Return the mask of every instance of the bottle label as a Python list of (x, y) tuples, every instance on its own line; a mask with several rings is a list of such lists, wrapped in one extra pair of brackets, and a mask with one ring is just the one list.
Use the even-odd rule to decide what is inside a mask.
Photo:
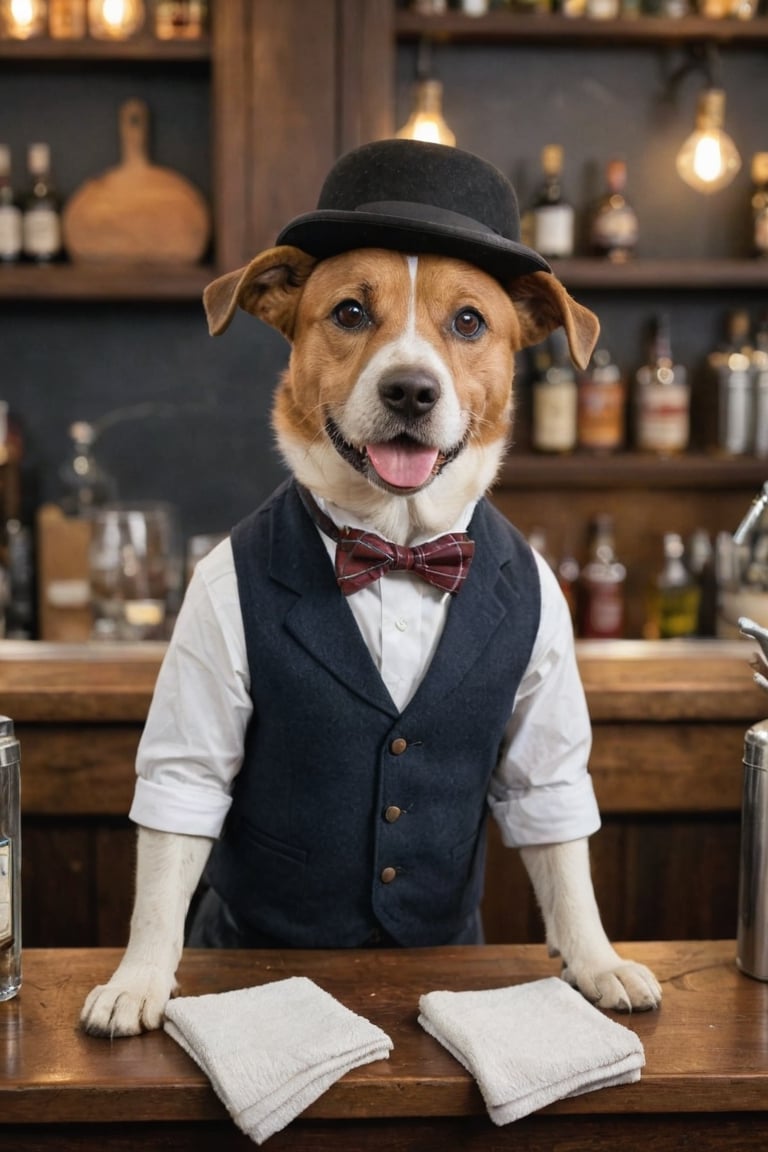
[(578, 408), (578, 440), (581, 447), (593, 449), (611, 450), (622, 447), (624, 436), (624, 388), (620, 381), (610, 384), (598, 384), (586, 379), (579, 385)]
[(680, 451), (687, 449), (689, 438), (689, 394), (687, 385), (673, 384), (658, 386), (651, 384), (641, 391), (638, 398), (637, 415), (637, 440), (639, 449), (653, 452)]
[(633, 210), (629, 206), (606, 211), (598, 214), (593, 221), (592, 228), (592, 243), (596, 248), (608, 251), (614, 248), (633, 248), (637, 245), (639, 232), (637, 217)]
[(53, 257), (59, 252), (61, 245), (61, 224), (59, 215), (55, 210), (41, 209), (35, 209), (25, 214), (23, 221), (23, 243), (24, 251), (28, 256), (38, 259), (47, 259)]
[(595, 583), (588, 589), (588, 598), (582, 634), (584, 638), (602, 639), (621, 638), (623, 633), (624, 605), (623, 586), (617, 583)]
[(535, 246), (538, 251), (547, 256), (564, 258), (573, 255), (574, 213), (572, 206), (563, 204), (539, 206), (535, 210)]
[(533, 400), (533, 428), (532, 441), (535, 449), (547, 452), (567, 452), (574, 448), (576, 441), (577, 392), (574, 381), (565, 381), (559, 384), (543, 383), (535, 386)]
[(22, 248), (22, 218), (20, 210), (12, 205), (0, 206), (0, 260), (15, 260), (20, 256)]

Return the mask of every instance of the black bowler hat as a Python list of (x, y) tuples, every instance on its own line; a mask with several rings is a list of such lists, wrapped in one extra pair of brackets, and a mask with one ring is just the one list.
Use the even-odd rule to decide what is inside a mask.
[(515, 191), (508, 179), (494, 166), (473, 154), (447, 146), (405, 139), (388, 139), (364, 145), (340, 157), (323, 184), (316, 211), (295, 218), (281, 231), (276, 244), (292, 245), (321, 260), (357, 248), (387, 248), (414, 254), (429, 253), (447, 255), (470, 262), (502, 280), (537, 271), (550, 271), (549, 265), (538, 253), (520, 242), (519, 213)]

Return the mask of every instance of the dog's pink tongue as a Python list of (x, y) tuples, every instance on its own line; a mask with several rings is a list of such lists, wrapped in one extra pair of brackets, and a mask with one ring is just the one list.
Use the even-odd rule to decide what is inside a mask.
[(394, 487), (413, 489), (420, 487), (428, 480), (434, 468), (438, 454), (438, 449), (393, 441), (386, 443), (366, 445), (368, 457), (378, 475), (387, 483)]

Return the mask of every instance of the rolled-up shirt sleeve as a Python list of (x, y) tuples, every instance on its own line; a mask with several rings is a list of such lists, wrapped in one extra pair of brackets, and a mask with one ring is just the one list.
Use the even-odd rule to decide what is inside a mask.
[(512, 847), (569, 841), (593, 834), (601, 824), (588, 764), (591, 748), (591, 727), (586, 700), (576, 661), (572, 626), (567, 604), (550, 568), (537, 554), (542, 596), (541, 619), (530, 661), (518, 691), (496, 771), (493, 775), (488, 800), (505, 845)]
[(231, 547), (227, 539), (197, 565), (188, 588), (160, 671), (136, 759), (137, 777), (130, 819), (152, 829), (217, 838), (231, 805), (231, 790), (242, 763), (244, 734), (252, 713), (248, 672)]

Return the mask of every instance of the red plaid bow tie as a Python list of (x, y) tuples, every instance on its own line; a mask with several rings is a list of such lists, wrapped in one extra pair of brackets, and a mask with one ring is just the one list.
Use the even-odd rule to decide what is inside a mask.
[(449, 533), (421, 545), (406, 547), (389, 542), (372, 532), (347, 528), (340, 529), (320, 510), (307, 492), (303, 489), (301, 496), (307, 510), (324, 533), (337, 542), (335, 565), (337, 582), (344, 595), (348, 596), (374, 582), (390, 571), (412, 570), (429, 584), (454, 595), (460, 590), (467, 576), (474, 551), (474, 541), (465, 533)]

